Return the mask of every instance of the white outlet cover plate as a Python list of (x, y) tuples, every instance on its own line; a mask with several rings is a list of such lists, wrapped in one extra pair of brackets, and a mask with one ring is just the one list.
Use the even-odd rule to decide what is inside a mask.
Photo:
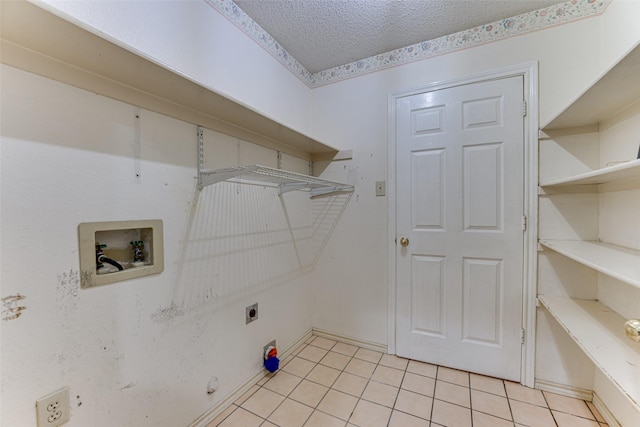
[(68, 387), (64, 387), (43, 397), (35, 401), (36, 402), (37, 427), (57, 427), (69, 421), (70, 419), (70, 404)]

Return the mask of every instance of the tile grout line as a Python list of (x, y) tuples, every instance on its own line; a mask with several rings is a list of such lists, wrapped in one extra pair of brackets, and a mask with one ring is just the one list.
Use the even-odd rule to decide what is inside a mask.
[(434, 423), (433, 419), (434, 411), (436, 396), (436, 389), (438, 385), (438, 376), (440, 368), (440, 366), (436, 365), (436, 368), (434, 386), (433, 392), (432, 403), (429, 422), (430, 425)]
[(511, 403), (511, 399), (509, 397), (508, 390), (507, 392), (506, 382), (503, 380), (501, 380), (502, 385), (509, 410), (514, 427), (516, 424), (515, 418)]
[[(563, 414), (578, 418), (584, 420), (593, 421), (599, 425), (603, 424), (597, 418), (589, 405), (586, 402), (588, 401), (581, 399), (575, 399), (584, 402), (593, 418), (588, 418), (571, 412), (567, 412), (560, 409), (554, 409), (550, 407), (546, 394), (542, 392), (543, 395), (548, 408), (557, 424), (559, 423), (555, 419), (554, 411)], [(554, 394), (551, 391), (550, 393)]]
[[(343, 392), (340, 390), (334, 389), (333, 387), (337, 381), (340, 376), (344, 373), (360, 378), (366, 379), (367, 383), (361, 393), (357, 397), (349, 393), (345, 393), (346, 395), (356, 397), (358, 399), (353, 409), (347, 418), (346, 422), (348, 425), (358, 405), (361, 401), (368, 402), (368, 400), (362, 398), (367, 386), (370, 382), (378, 382), (371, 379), (372, 378), (376, 370), (379, 366), (386, 366), (380, 364), (380, 360), (381, 361), (384, 355), (384, 353), (381, 354), (380, 357), (376, 363), (372, 373), (368, 378), (355, 374), (350, 373), (345, 370), (349, 363), (354, 359), (374, 364), (369, 360), (356, 357), (356, 355), (362, 347), (353, 346), (358, 348), (352, 356), (348, 356), (349, 359), (342, 370), (340, 370), (340, 373), (336, 379), (328, 389), (327, 394), (329, 390), (334, 390), (338, 392)], [(391, 412), (387, 421), (386, 425), (388, 426), (393, 411), (393, 407), (390, 407)], [(371, 403), (384, 407), (386, 406), (373, 402), (370, 402)], [(404, 378), (404, 374), (406, 370), (403, 371), (403, 380)], [(331, 348), (335, 348), (335, 344), (331, 347)], [(329, 352), (332, 350), (330, 349), (327, 351)], [(342, 354), (342, 353), (335, 352), (335, 353)], [(318, 364), (323, 360), (321, 359)], [(376, 351), (376, 353), (381, 353), (379, 352)], [(379, 384), (384, 384), (383, 382)], [(319, 411), (324, 412), (318, 409)], [(372, 350), (370, 351), (374, 351), (376, 350)], [(328, 414), (332, 416), (334, 415)], [(400, 387), (397, 388), (400, 389)], [(324, 366), (326, 365), (321, 365)], [(402, 380), (401, 383), (402, 385)], [(397, 395), (396, 398), (397, 400)]]
[[(301, 382), (306, 380), (314, 384), (317, 384), (321, 386), (327, 387), (327, 389), (322, 396), (315, 405), (316, 406), (311, 407), (312, 408), (312, 412), (311, 413), (306, 419), (303, 424), (303, 426), (308, 423), (309, 420), (315, 411), (318, 411), (324, 413), (324, 412), (317, 408), (324, 399), (328, 393), (332, 388), (333, 382), (332, 385), (328, 387), (323, 385), (307, 379), (308, 375), (319, 365), (320, 365), (320, 361), (322, 361), (326, 355), (325, 355), (317, 362), (312, 362), (316, 365), (303, 377)], [(333, 344), (329, 350), (327, 350), (327, 355), (331, 350), (331, 348), (336, 347), (334, 346), (338, 343), (337, 342)], [(305, 348), (306, 348), (311, 345), (314, 340), (315, 342), (315, 339), (310, 342), (306, 344)], [(302, 402), (297, 402), (309, 407), (310, 407)], [(308, 359), (303, 359), (305, 358), (300, 357), (301, 359), (309, 361)], [(304, 348), (298, 352), (298, 354), (304, 350)], [(322, 348), (320, 347), (314, 346), (314, 347), (318, 348)], [(293, 390), (288, 394), (290, 395), (293, 391)], [(322, 365), (320, 366), (324, 366), (326, 365)], [(327, 349), (322, 349), (325, 350)], [(335, 379), (334, 382), (335, 384)], [(285, 397), (288, 398), (290, 397)]]
[[(305, 425), (313, 413), (313, 411), (318, 411), (326, 414), (330, 416), (335, 417), (334, 415), (325, 412), (319, 409), (318, 407), (322, 401), (331, 390), (338, 392), (343, 392), (338, 390), (333, 387), (342, 373), (346, 373), (362, 378), (366, 378), (359, 375), (349, 373), (344, 370), (353, 359), (360, 360), (366, 362), (373, 363), (368, 360), (360, 358), (355, 357), (357, 353), (361, 348), (356, 346), (358, 350), (355, 351), (352, 356), (337, 352), (333, 352), (339, 354), (340, 354), (349, 358), (344, 367), (340, 370), (337, 369), (331, 366), (323, 365), (320, 363), (338, 343), (337, 341), (328, 349), (312, 344), (315, 339), (308, 342), (303, 343), (304, 347), (302, 348), (294, 354), (291, 355), (291, 360), (288, 361), (283, 368), (287, 365), (296, 357), (314, 364), (314, 367), (303, 377), (299, 377), (286, 371), (283, 371), (291, 375), (301, 378), (301, 381), (307, 380), (308, 381), (321, 386), (327, 387), (327, 390), (317, 404), (313, 407), (307, 405), (303, 403), (289, 397), (293, 390), (286, 395), (283, 395), (275, 391), (265, 387), (265, 386), (271, 379), (275, 377), (275, 374), (262, 384), (256, 384), (259, 388), (244, 399), (240, 405), (235, 405), (235, 401), (232, 405), (237, 406), (230, 414), (221, 421), (221, 423), (228, 418), (232, 414), (240, 408), (254, 415), (263, 420), (261, 425), (264, 425), (273, 414), (287, 399), (289, 399), (297, 403), (299, 403), (312, 409), (312, 413), (305, 421)], [(269, 413), (267, 417), (263, 417), (241, 406), (261, 389), (261, 388), (280, 395), (284, 397), (283, 401), (274, 408), (274, 410)], [(322, 366), (327, 368), (336, 369), (339, 373), (335, 380), (328, 386), (318, 383), (307, 378), (309, 375), (317, 366)], [(312, 346), (320, 349), (326, 351), (325, 355), (317, 362), (305, 358), (297, 355), (309, 346)], [(376, 370), (378, 366), (384, 366), (386, 365), (380, 365), (380, 363), (384, 354), (383, 352), (375, 365), (375, 366), (371, 375), (367, 380), (367, 385), (373, 379), (371, 379)], [(353, 397), (359, 397), (354, 408), (346, 421), (348, 424), (358, 403), (362, 400), (367, 401), (361, 398), (365, 390), (358, 396)], [(406, 367), (403, 371), (403, 379), (406, 372)], [(350, 393), (344, 393), (347, 395), (353, 396), (349, 394)], [(258, 381), (258, 383), (264, 380), (264, 377), (262, 380)], [(398, 388), (400, 390), (402, 382)], [(387, 426), (390, 421), (390, 417), (387, 424)], [(270, 375), (268, 373), (265, 377)], [(393, 406), (391, 410), (393, 413)], [(395, 406), (395, 400), (394, 403)]]
[[(358, 398), (358, 400), (347, 420), (347, 425), (349, 424), (355, 410), (362, 399), (361, 397), (364, 392), (364, 388), (362, 392)], [(372, 376), (367, 379), (367, 386), (371, 379), (376, 370), (379, 365), (379, 360), (376, 366), (375, 366), (371, 375)], [(357, 350), (355, 354), (354, 352), (353, 358), (355, 358), (355, 356), (359, 350)], [(389, 420), (387, 420), (387, 422), (386, 426), (388, 426)], [(369, 361), (365, 360), (363, 360), (367, 362)], [(380, 360), (383, 357), (381, 356)], [(362, 360), (364, 359), (360, 359), (358, 360)], [(366, 390), (366, 386), (365, 384), (365, 388)]]
[[(391, 421), (391, 417), (393, 416), (393, 412), (397, 410), (395, 408), (400, 392), (401, 389), (402, 391), (402, 384), (404, 381), (408, 368), (409, 363), (408, 361), (405, 367), (402, 380), (398, 389), (398, 392), (395, 397), (393, 403), (391, 407), (391, 411), (388, 422), (387, 421), (387, 426), (389, 425)], [(428, 420), (430, 425), (432, 420)], [(403, 411), (399, 411), (397, 412), (401, 412), (405, 413)]]
[[(242, 408), (242, 405), (250, 399), (250, 397), (244, 400), (242, 404), (238, 407), (262, 419), (261, 426), (268, 422), (268, 418), (285, 402), (288, 397), (281, 394), (277, 392), (264, 387), (269, 381), (275, 377), (275, 373), (271, 375), (266, 373), (262, 380), (258, 381), (259, 384), (264, 378), (270, 376), (268, 380), (261, 385), (259, 385), (259, 389), (264, 389), (277, 394), (285, 398), (265, 417), (255, 413), (245, 408)], [(292, 360), (297, 356), (292, 354)], [(255, 395), (258, 390), (251, 395), (251, 396)], [(303, 343), (303, 345), (307, 346), (307, 343)], [(292, 361), (290, 360), (285, 366)]]
[[(342, 373), (346, 371), (343, 370), (345, 369), (339, 370), (330, 366), (322, 365), (320, 363), (333, 348), (337, 345), (338, 341), (336, 341), (328, 350), (321, 347), (313, 346), (317, 348), (321, 348), (328, 351), (318, 362), (309, 361), (311, 362), (316, 364), (303, 379), (313, 383), (327, 388), (327, 389), (316, 405), (313, 407), (313, 411), (317, 411), (337, 419), (341, 419), (332, 414), (325, 412), (319, 408), (319, 406), (327, 395), (331, 390), (340, 391), (333, 389), (333, 386)], [(308, 376), (317, 366), (321, 366), (329, 368), (338, 370), (340, 372), (334, 381), (328, 386), (318, 383), (307, 378)], [(356, 352), (351, 356), (336, 352), (334, 353), (340, 354), (349, 358), (345, 366), (346, 367), (354, 357)], [(315, 339), (306, 345), (308, 346), (313, 344), (312, 343)], [(306, 425), (313, 412), (305, 422)], [(309, 360), (301, 357), (301, 359), (310, 361)], [(348, 420), (345, 422), (348, 423)]]
[[(474, 411), (480, 413), (501, 419), (502, 420), (509, 421), (515, 424), (515, 420), (513, 418), (513, 413), (511, 409), (510, 401), (507, 397), (488, 392), (476, 388), (470, 387), (470, 394), (474, 391), (491, 395), (492, 396), (503, 398), (507, 401), (507, 404), (509, 408), (510, 415), (510, 419), (505, 418), (501, 416), (488, 412), (477, 409), (472, 408), (472, 416)], [(471, 407), (473, 404), (471, 401)]]
[[(259, 415), (254, 413), (254, 415), (258, 416), (263, 419), (263, 422), (259, 425), (265, 425), (266, 422), (270, 422), (268, 420), (270, 416), (274, 414), (281, 405), (288, 399), (288, 395), (292, 393), (290, 391), (287, 395), (283, 395), (277, 392), (264, 387), (270, 380), (274, 378), (277, 373), (276, 371), (261, 387), (261, 388), (265, 388), (267, 390), (284, 397), (284, 399), (265, 417), (263, 417)], [(309, 344), (305, 342), (304, 344), (305, 346), (304, 348), (308, 347)], [(293, 355), (292, 359), (293, 361), (293, 358), (297, 357), (297, 353), (296, 355)], [(302, 348), (298, 353), (303, 350)], [(268, 374), (264, 376), (268, 376), (270, 374)], [(291, 362), (290, 360), (287, 364)], [(306, 422), (308, 420), (305, 420), (305, 424)], [(301, 379), (304, 380), (304, 378)], [(292, 375), (294, 374), (289, 374)]]
[[(592, 405), (587, 404), (587, 406), (589, 410), (593, 416), (595, 421), (598, 425), (599, 426), (608, 426), (607, 422), (603, 423), (601, 422), (598, 417), (594, 411), (594, 409), (597, 410), (593, 404), (592, 400), (591, 403)], [(602, 418), (602, 416), (600, 413), (600, 418)], [(592, 407), (593, 405), (593, 409)]]
[[(229, 407), (235, 407), (226, 417), (220, 420), (219, 424), (223, 423), (240, 408), (247, 412), (256, 416), (262, 420), (261, 425), (266, 425), (270, 423), (269, 419), (284, 403), (287, 400), (300, 404), (312, 410), (310, 414), (304, 419), (304, 424), (308, 423), (312, 415), (316, 411), (346, 422), (348, 424), (352, 418), (355, 410), (362, 401), (366, 402), (386, 408), (390, 410), (386, 425), (388, 427), (395, 411), (407, 414), (411, 416), (416, 416), (395, 408), (401, 390), (411, 391), (403, 388), (404, 381), (409, 370), (410, 359), (401, 358), (407, 362), (403, 368), (398, 368), (392, 364), (389, 366), (382, 363), (385, 353), (374, 350), (369, 350), (378, 353), (382, 353), (375, 363), (368, 359), (362, 358), (367, 356), (356, 357), (359, 351), (364, 348), (345, 343), (345, 344), (357, 349), (350, 355), (333, 350), (342, 341), (328, 340), (333, 342), (329, 348), (322, 347), (313, 343), (319, 336), (302, 344), (300, 349), (290, 355), (290, 359), (287, 362), (281, 369), (289, 375), (299, 378), (300, 382), (290, 391), (285, 395), (264, 386), (276, 375), (266, 374), (263, 378), (255, 384), (257, 388), (247, 396), (240, 396), (243, 398), (242, 403), (238, 404), (239, 399), (232, 403)], [(353, 397), (357, 399), (354, 407), (348, 417), (346, 421), (319, 409), (319, 406), (331, 390)], [(258, 415), (242, 406), (262, 388), (270, 392), (283, 396), (284, 399), (265, 417)], [(314, 407), (296, 400), (290, 397), (293, 392), (304, 380), (326, 388), (326, 390), (322, 395)], [(396, 388), (398, 391), (390, 407), (380, 403), (368, 400), (362, 396), (371, 382)], [(335, 385), (342, 374), (348, 374), (360, 378), (365, 379), (366, 383), (363, 389), (357, 396), (334, 388)], [(401, 371), (402, 375), (398, 387), (379, 381), (372, 379), (379, 367), (383, 367), (395, 370)], [(437, 387), (439, 381), (449, 384), (458, 385), (457, 383), (438, 378), (442, 366), (429, 364), (436, 368), (431, 410), (428, 418), (429, 425), (437, 425), (433, 420), (435, 401), (437, 400), (466, 409), (466, 407), (453, 402), (449, 402), (435, 397)], [(307, 378), (318, 366), (325, 368), (336, 370), (338, 373), (336, 377), (328, 386)], [(299, 376), (283, 370), (291, 362), (297, 358), (313, 364), (313, 367), (303, 376)], [(371, 374), (367, 377), (345, 371), (349, 364), (355, 360), (370, 363), (374, 365)], [(346, 361), (341, 369), (320, 363), (332, 352), (347, 357)], [(506, 385), (506, 380), (498, 379), (501, 381), (511, 418), (511, 420), (505, 420), (515, 424), (514, 414), (512, 406), (512, 400), (531, 405), (539, 406), (529, 402), (510, 398)], [(325, 352), (321, 358), (316, 362), (298, 355), (310, 346)], [(468, 380), (469, 404), (471, 427), (474, 427), (473, 414), (472, 391), (476, 389), (472, 387), (470, 372), (466, 372)], [(587, 405), (589, 412), (593, 417), (592, 419), (587, 418), (570, 412), (558, 411), (560, 413), (566, 414), (570, 416), (591, 421), (595, 421), (601, 427), (606, 425), (599, 422), (591, 407)], [(549, 405), (549, 402), (546, 395), (542, 393), (545, 404), (545, 408), (550, 412), (556, 426), (558, 426), (558, 422)], [(480, 389), (476, 390), (495, 396), (502, 397), (501, 395)], [(431, 378), (421, 373), (411, 373), (424, 378)], [(480, 411), (475, 411), (491, 416), (495, 415)], [(421, 395), (423, 393), (416, 392), (415, 393)], [(422, 396), (430, 397), (427, 394)], [(265, 377), (268, 377), (265, 382)]]
[(553, 413), (553, 412), (549, 406), (549, 403), (545, 394), (541, 392), (541, 396), (542, 395), (545, 402), (546, 406), (550, 413), (555, 424), (558, 426), (558, 423), (554, 414)]
[(473, 427), (474, 423), (473, 412), (473, 407), (472, 394), (471, 389), (472, 391), (471, 384), (471, 376), (469, 372), (467, 372), (468, 387), (469, 395), (469, 403), (470, 417), (470, 421), (471, 427)]
[[(333, 386), (344, 370), (345, 369), (338, 371), (340, 372), (334, 381), (329, 386), (325, 386), (327, 389), (325, 393), (323, 395), (318, 401), (313, 409), (313, 411), (318, 411), (329, 416), (339, 419), (340, 418), (333, 416), (335, 415), (330, 414), (319, 409), (319, 406), (325, 398), (333, 388)], [(327, 354), (320, 359), (321, 360), (316, 363), (316, 368), (318, 365), (327, 367), (326, 365), (320, 365), (320, 363), (329, 353), (337, 344), (338, 342), (336, 341), (327, 352)], [(344, 355), (350, 358), (349, 359), (345, 365), (346, 368), (346, 366), (353, 358), (353, 356)], [(308, 423), (308, 418), (305, 422), (305, 425), (307, 421)], [(328, 367), (333, 369), (336, 369), (332, 367)], [(309, 380), (307, 380), (312, 382), (314, 381)], [(316, 384), (318, 384), (318, 383), (313, 382)], [(323, 384), (319, 384), (321, 385), (324, 386)], [(315, 369), (315, 367), (311, 370)], [(308, 344), (311, 345), (311, 343)], [(342, 353), (337, 353), (340, 354)]]

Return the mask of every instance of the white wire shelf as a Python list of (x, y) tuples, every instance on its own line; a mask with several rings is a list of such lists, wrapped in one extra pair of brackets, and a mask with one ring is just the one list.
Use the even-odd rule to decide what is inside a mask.
[(334, 182), (315, 177), (283, 170), (257, 165), (221, 169), (210, 171), (200, 171), (200, 189), (223, 181), (230, 181), (242, 183), (259, 183), (278, 187), (280, 195), (292, 191), (308, 191), (311, 198), (354, 192), (354, 187), (351, 185)]

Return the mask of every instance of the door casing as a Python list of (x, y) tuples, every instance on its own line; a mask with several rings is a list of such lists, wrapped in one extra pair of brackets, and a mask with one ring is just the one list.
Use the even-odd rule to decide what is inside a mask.
[(537, 263), (537, 196), (538, 166), (538, 63), (534, 61), (461, 78), (431, 83), (414, 89), (388, 94), (388, 167), (387, 180), (389, 189), (387, 198), (389, 222), (388, 234), (388, 353), (396, 354), (396, 244), (397, 235), (396, 221), (396, 99), (420, 93), (501, 78), (516, 76), (524, 76), (524, 96), (527, 107), (527, 113), (524, 122), (524, 208), (527, 219), (527, 228), (524, 234), (523, 291), (523, 316), (522, 323), (525, 329), (521, 366), (521, 384), (530, 387), (534, 387), (536, 303)]

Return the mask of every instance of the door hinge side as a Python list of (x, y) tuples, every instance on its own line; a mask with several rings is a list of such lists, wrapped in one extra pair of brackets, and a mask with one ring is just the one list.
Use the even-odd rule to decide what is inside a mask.
[(526, 231), (527, 229), (527, 218), (526, 216), (522, 216), (522, 231)]
[(522, 106), (522, 113), (523, 117), (528, 115), (527, 114), (528, 110), (527, 109), (527, 104), (526, 100), (524, 100)]
[(524, 328), (521, 328), (521, 334), (520, 338), (521, 340), (521, 344), (524, 344), (525, 342), (525, 334), (526, 332)]

